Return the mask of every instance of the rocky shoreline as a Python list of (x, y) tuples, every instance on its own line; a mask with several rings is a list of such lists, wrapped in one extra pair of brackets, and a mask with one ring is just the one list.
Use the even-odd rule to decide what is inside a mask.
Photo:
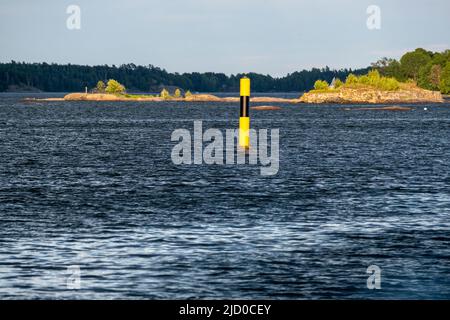
[[(164, 101), (185, 102), (224, 102), (239, 103), (240, 99), (239, 97), (219, 97), (209, 94), (195, 94), (182, 98), (174, 98), (166, 99), (159, 97), (143, 97), (139, 96), (135, 97), (126, 97), (122, 95), (91, 93), (86, 94), (84, 93), (71, 93), (61, 98), (42, 98), (44, 99), (31, 98), (25, 99), (28, 101), (112, 101), (135, 101), (160, 102)], [(261, 103), (298, 103), (300, 99), (290, 99), (271, 97), (252, 97), (252, 102)]]
[(442, 103), (444, 100), (440, 92), (426, 90), (415, 87), (410, 87), (392, 91), (384, 91), (371, 88), (343, 88), (336, 90), (329, 90), (323, 91), (313, 90), (303, 95), (299, 100), (304, 103), (317, 104), (331, 103), (338, 104), (387, 104), (410, 103)]

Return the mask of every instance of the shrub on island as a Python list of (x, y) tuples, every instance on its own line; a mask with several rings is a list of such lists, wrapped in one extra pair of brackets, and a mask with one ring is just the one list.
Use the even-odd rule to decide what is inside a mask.
[(344, 84), (338, 77), (335, 81), (334, 86), (335, 89), (337, 89), (343, 86)]
[(165, 100), (167, 100), (171, 98), (172, 98), (169, 92), (164, 88), (161, 92), (160, 95), (161, 98)]
[(106, 86), (104, 82), (100, 80), (99, 82), (98, 80), (95, 90), (97, 93), (105, 93)]
[(327, 81), (321, 80), (317, 80), (314, 85), (314, 89), (317, 90), (325, 90), (329, 89), (329, 85), (328, 85)]
[(387, 91), (394, 91), (400, 89), (400, 84), (395, 78), (391, 77), (384, 77), (379, 74), (378, 70), (372, 70), (366, 75), (357, 76), (353, 74), (349, 74), (346, 80), (344, 87), (359, 87), (366, 86), (375, 88), (380, 90)]
[(117, 81), (113, 79), (111, 79), (107, 82), (107, 86), (105, 90), (107, 92), (105, 93), (116, 94), (123, 94), (125, 91), (125, 87)]

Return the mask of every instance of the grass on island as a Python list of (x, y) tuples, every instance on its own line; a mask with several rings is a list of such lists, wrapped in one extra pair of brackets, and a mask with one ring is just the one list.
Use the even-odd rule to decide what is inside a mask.
[(353, 74), (349, 74), (344, 83), (339, 79), (335, 79), (334, 83), (330, 86), (326, 81), (322, 80), (317, 80), (314, 85), (314, 89), (309, 92), (313, 93), (329, 93), (338, 92), (344, 88), (359, 89), (375, 89), (383, 91), (395, 91), (400, 89), (404, 85), (394, 78), (390, 77), (385, 77), (381, 76), (377, 70), (372, 70), (366, 75), (357, 76)]
[(98, 81), (97, 85), (93, 90), (94, 93), (103, 93), (112, 94), (122, 98), (131, 99), (159, 98), (164, 100), (179, 99), (187, 98), (192, 96), (191, 91), (186, 91), (183, 98), (181, 90), (177, 88), (172, 96), (166, 89), (163, 89), (159, 95), (141, 94), (130, 94), (126, 93), (126, 88), (121, 84), (117, 81), (111, 78), (106, 84), (102, 81)]
[(158, 97), (157, 95), (139, 94), (130, 94), (122, 93), (124, 94), (118, 93), (120, 94), (114, 94), (116, 95), (120, 97), (121, 97), (129, 99), (138, 99), (153, 98)]

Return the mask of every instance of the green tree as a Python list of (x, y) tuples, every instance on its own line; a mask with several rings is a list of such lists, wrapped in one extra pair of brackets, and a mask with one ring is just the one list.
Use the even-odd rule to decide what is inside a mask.
[(390, 59), (386, 57), (384, 57), (373, 63), (371, 63), (371, 66), (373, 69), (382, 70), (389, 66), (394, 60), (395, 59)]
[(174, 93), (174, 97), (177, 98), (181, 98), (181, 93), (180, 89), (177, 88)]
[(396, 78), (399, 81), (403, 81), (407, 80), (402, 70), (400, 62), (394, 59), (392, 59), (388, 66), (381, 71), (381, 74), (384, 76)]
[(125, 87), (117, 81), (115, 80), (111, 79), (107, 82), (107, 86), (105, 90), (107, 93), (114, 94), (120, 94), (125, 92)]
[(400, 60), (401, 65), (401, 69), (404, 75), (408, 78), (414, 79), (416, 81), (418, 80), (419, 72), (420, 68), (424, 66), (431, 60), (431, 56), (429, 52), (428, 52), (423, 49), (419, 48), (412, 52), (409, 52), (403, 55)]
[(440, 79), (440, 91), (444, 94), (450, 94), (450, 62), (447, 62), (443, 70), (442, 71)]
[(430, 62), (420, 68), (419, 71), (417, 82), (417, 85), (422, 88), (427, 89), (431, 89), (431, 85), (429, 81), (429, 76), (431, 72), (432, 63), (430, 60)]
[(325, 90), (329, 88), (329, 86), (327, 82), (328, 81), (321, 80), (317, 80), (314, 84), (314, 89), (317, 90)]
[(421, 67), (419, 71), (418, 79), (417, 84), (422, 88), (430, 90), (439, 90), (440, 82), (440, 80), (442, 69), (441, 65), (437, 64), (433, 64), (432, 60), (425, 65)]
[(379, 71), (380, 75), (384, 76), (393, 77), (401, 81), (403, 81), (404, 76), (402, 75), (400, 63), (397, 60), (384, 57), (376, 62), (371, 64), (372, 68)]
[(96, 87), (96, 91), (100, 93), (104, 93), (106, 88), (106, 86), (104, 82), (100, 80), (99, 82), (98, 80)]
[(444, 68), (447, 62), (450, 61), (450, 50), (447, 50), (441, 53), (438, 52), (434, 53), (433, 57), (432, 58), (432, 64), (435, 65), (439, 65), (443, 68)]
[(442, 67), (438, 64), (436, 65), (434, 65), (431, 67), (429, 79), (432, 86), (437, 90), (439, 89), (441, 75), (442, 71)]

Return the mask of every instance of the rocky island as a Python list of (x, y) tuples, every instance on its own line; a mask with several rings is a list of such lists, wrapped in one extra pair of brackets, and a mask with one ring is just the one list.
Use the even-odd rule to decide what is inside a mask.
[(349, 75), (345, 83), (339, 80), (335, 80), (330, 86), (325, 81), (317, 80), (314, 89), (304, 94), (299, 100), (299, 102), (318, 104), (328, 103), (357, 104), (361, 103), (365, 104), (420, 103), (440, 103), (444, 102), (442, 94), (438, 91), (432, 91), (419, 88), (414, 82), (403, 83), (399, 82), (393, 78), (382, 77), (376, 70), (370, 72), (366, 75), (361, 76)]
[[(26, 98), (27, 101), (106, 101), (112, 102), (125, 101), (157, 102), (167, 101), (180, 102), (224, 102), (239, 103), (239, 97), (220, 97), (210, 94), (193, 94), (182, 97), (176, 97), (172, 96), (168, 97), (164, 97), (160, 95), (123, 94), (99, 93), (70, 93), (61, 98), (44, 98), (40, 99), (32, 98)], [(291, 99), (272, 97), (253, 97), (251, 102), (260, 103), (300, 103), (300, 98)]]

